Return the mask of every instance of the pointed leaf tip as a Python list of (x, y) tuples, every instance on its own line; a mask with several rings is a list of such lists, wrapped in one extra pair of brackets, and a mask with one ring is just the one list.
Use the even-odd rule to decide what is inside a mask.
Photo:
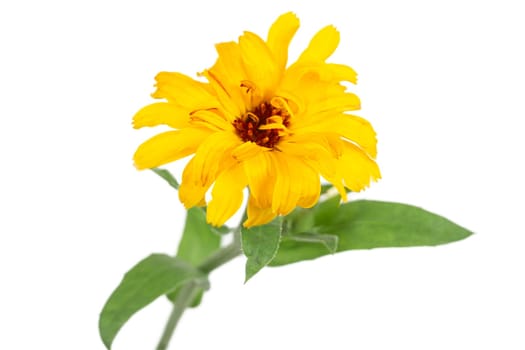
[[(360, 200), (346, 203), (339, 205), (337, 198), (322, 202), (312, 209), (313, 221), (309, 230), (322, 236), (336, 236), (338, 240), (337, 252), (350, 250), (395, 247), (435, 246), (462, 240), (473, 234), (470, 230), (466, 229), (443, 217), (418, 207), (400, 203)], [(284, 239), (275, 258), (271, 261), (270, 266), (279, 266), (305, 260), (314, 259), (329, 254), (329, 247), (321, 241), (314, 242), (306, 237), (301, 237), (301, 233), (293, 233)]]
[(264, 267), (270, 263), (275, 256), (278, 250), (281, 238), (282, 226), (282, 217), (278, 217), (268, 224), (254, 227), (248, 229), (243, 227), (241, 231), (242, 237), (242, 248), (247, 259), (245, 271), (245, 283), (250, 279)]

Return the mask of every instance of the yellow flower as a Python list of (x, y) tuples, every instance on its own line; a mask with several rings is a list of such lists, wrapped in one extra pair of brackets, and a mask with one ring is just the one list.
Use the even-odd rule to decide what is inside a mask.
[(178, 197), (187, 208), (206, 204), (206, 194), (211, 187), (211, 199), (207, 204), (207, 219), (210, 224), (221, 226), (239, 209), (243, 200), (243, 189), (249, 187), (246, 227), (265, 224), (277, 216), (289, 214), (296, 206), (309, 208), (319, 200), (321, 176), (335, 186), (345, 201), (345, 187), (353, 191), (359, 191), (368, 186), (371, 180), (380, 179), (380, 172), (374, 160), (376, 156), (376, 143), (375, 132), (368, 121), (346, 112), (360, 109), (360, 101), (356, 95), (346, 91), (343, 81), (356, 83), (356, 71), (345, 65), (325, 62), (338, 46), (340, 33), (332, 26), (323, 27), (312, 39), (295, 63), (287, 67), (288, 46), (299, 26), (299, 21), (293, 13), (287, 13), (280, 16), (270, 28), (266, 41), (252, 32), (245, 32), (237, 41), (216, 44), (218, 58), (214, 66), (200, 74), (205, 81), (198, 81), (179, 73), (163, 71), (156, 76), (157, 89), (151, 96), (165, 101), (146, 106), (133, 117), (134, 127), (167, 125), (174, 129), (157, 135), (140, 145), (133, 158), (137, 169), (153, 168), (194, 154), (184, 170)]

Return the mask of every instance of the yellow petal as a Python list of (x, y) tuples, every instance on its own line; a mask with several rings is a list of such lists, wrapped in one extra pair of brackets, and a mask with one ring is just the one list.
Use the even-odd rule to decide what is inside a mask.
[(271, 207), (272, 197), (276, 174), (275, 174), (271, 158), (271, 152), (261, 151), (250, 157), (243, 158), (242, 163), (249, 184), (250, 194), (257, 203), (259, 207), (265, 207), (263, 208)]
[(137, 112), (133, 118), (133, 127), (136, 129), (147, 126), (167, 125), (176, 129), (180, 129), (189, 126), (189, 116), (190, 110), (181, 106), (171, 103), (159, 102), (161, 103), (154, 103), (146, 106)]
[(265, 42), (260, 37), (253, 33), (249, 32), (245, 32), (239, 39), (239, 43), (243, 66), (249, 80), (253, 82), (262, 92), (263, 95), (268, 97), (270, 93), (274, 91), (277, 84), (281, 77), (277, 64), (273, 56)]
[(287, 129), (285, 125), (281, 123), (267, 123), (269, 124), (262, 125), (257, 129), (262, 130), (269, 130), (274, 129), (285, 130)]
[(276, 92), (277, 97), (285, 99), (292, 112), (291, 115), (292, 116), (300, 114), (304, 112), (306, 108), (305, 100), (301, 95), (297, 94), (294, 89), (289, 90), (281, 89), (280, 86)]
[[(371, 124), (366, 120), (355, 115), (343, 114), (343, 118), (338, 118), (338, 124), (340, 127), (340, 134), (347, 139), (357, 144), (361, 148), (367, 152), (370, 157), (375, 158), (377, 155), (377, 142), (376, 133)], [(341, 119), (343, 123), (339, 123)]]
[(299, 27), (299, 20), (293, 13), (289, 12), (282, 15), (274, 22), (269, 31), (267, 39), (267, 45), (275, 58), (277, 65), (280, 69), (284, 69), (286, 65), (288, 57), (288, 47), (291, 40)]
[(287, 141), (279, 143), (279, 149), (285, 154), (293, 156), (307, 161), (316, 169), (325, 174), (335, 174), (337, 168), (336, 157), (333, 153), (331, 147), (321, 134), (310, 134), (300, 139), (295, 135)]
[(262, 152), (269, 150), (269, 149), (257, 145), (253, 142), (243, 142), (232, 151), (232, 157), (236, 159), (237, 161), (241, 162), (246, 160), (258, 156)]
[(298, 62), (323, 62), (334, 52), (337, 47), (339, 43), (340, 38), (339, 33), (334, 26), (329, 25), (320, 30), (311, 40), (308, 47), (302, 53), (297, 61)]
[(360, 101), (356, 94), (349, 93), (342, 94), (336, 95), (318, 102), (310, 104), (307, 108), (306, 114), (313, 116), (316, 114), (326, 112), (337, 112), (357, 110), (360, 108)]
[(241, 52), (239, 45), (234, 42), (227, 42), (223, 43), (219, 43), (215, 45), (216, 50), (219, 56), (214, 66), (210, 70), (225, 86), (226, 84), (229, 91), (233, 87), (239, 88), (241, 81), (246, 80), (247, 78), (242, 65)]
[(230, 89), (226, 86), (223, 83), (214, 73), (209, 70), (207, 70), (200, 74), (205, 76), (213, 89), (218, 100), (221, 104), (225, 112), (225, 115), (231, 123), (238, 116), (242, 114), (244, 110), (244, 104), (242, 101), (241, 105), (236, 100), (234, 92), (230, 93)]
[[(314, 76), (305, 76), (299, 81), (293, 84), (288, 84), (285, 91), (293, 91), (294, 94), (301, 97), (302, 103), (304, 107), (301, 112), (294, 115), (299, 116), (298, 121), (311, 116), (312, 111), (317, 111), (329, 108), (331, 103), (327, 102), (332, 100), (337, 102), (338, 99), (345, 99), (350, 97), (344, 97), (346, 88), (338, 83), (329, 83), (320, 81), (318, 77)], [(350, 104), (349, 110), (356, 109), (359, 100), (357, 97), (353, 97), (353, 101), (345, 101)], [(281, 89), (277, 93), (282, 94)], [(341, 104), (341, 100), (337, 103)]]
[(346, 191), (344, 187), (343, 180), (338, 168), (338, 160), (342, 154), (344, 149), (344, 142), (338, 134), (332, 133), (313, 133), (309, 134), (295, 134), (286, 141), (278, 144), (283, 153), (302, 158), (327, 181), (333, 184), (336, 189), (340, 192), (342, 198), (346, 201)]
[(343, 183), (343, 178), (339, 175), (334, 176), (334, 175), (321, 173), (322, 176), (329, 182), (334, 186), (339, 193), (341, 197), (342, 201), (346, 202), (347, 200), (347, 192)]
[[(293, 135), (283, 138), (282, 144), (289, 143), (294, 143), (300, 146), (305, 145), (306, 151), (305, 153), (316, 152), (318, 150), (311, 149), (309, 145), (310, 143), (319, 145), (329, 151), (332, 157), (339, 158), (343, 151), (343, 142), (340, 135), (335, 132), (331, 130), (329, 131), (309, 133), (303, 133), (294, 131)], [(297, 153), (292, 155), (298, 155)]]
[(366, 120), (357, 116), (342, 113), (337, 115), (324, 114), (319, 119), (320, 121), (316, 123), (313, 122), (306, 126), (301, 126), (294, 128), (294, 133), (301, 135), (306, 135), (310, 133), (317, 133), (334, 132), (347, 139), (357, 144), (367, 152), (369, 156), (375, 158), (377, 154), (377, 143), (376, 134), (371, 124)]
[(209, 202), (207, 212), (207, 220), (211, 225), (218, 226), (222, 225), (238, 210), (242, 203), (243, 197), (243, 190), (247, 184), (247, 180), (243, 168), (240, 164), (236, 164), (221, 173), (217, 178), (212, 190), (212, 200)]
[(331, 82), (346, 81), (356, 84), (357, 82), (357, 74), (354, 69), (346, 65), (340, 64), (326, 64), (326, 63), (317, 68), (317, 72), (319, 73), (319, 77), (321, 81)]
[(239, 45), (234, 42), (228, 42), (224, 43), (220, 43), (215, 45), (218, 55), (219, 56), (214, 66), (209, 70), (221, 83), (228, 91), (231, 98), (235, 103), (240, 112), (240, 115), (244, 114), (247, 108), (251, 102), (249, 94), (246, 94), (245, 89), (241, 87), (243, 81), (246, 81), (248, 78), (245, 72), (242, 64), (241, 51)]
[(345, 186), (355, 192), (357, 192), (365, 188), (370, 184), (371, 180), (375, 181), (379, 179), (381, 175), (378, 167), (374, 160), (369, 157), (366, 153), (358, 147), (348, 142), (344, 142), (344, 153), (338, 161), (338, 165), (339, 171), (344, 180)]
[(205, 195), (211, 185), (210, 183), (205, 186), (198, 184), (182, 180), (178, 193), (179, 195), (179, 199), (184, 205), (186, 209), (196, 206), (205, 206)]
[(272, 211), (283, 215), (287, 214), (294, 209), (297, 204), (300, 194), (292, 190), (292, 184), (298, 179), (293, 179), (291, 173), (290, 164), (287, 160), (281, 158), (279, 154), (273, 153), (272, 156), (275, 172), (275, 187), (273, 188), (272, 205)]
[(304, 162), (303, 165), (304, 165), (302, 169), (296, 169), (297, 171), (295, 176), (301, 178), (303, 182), (299, 188), (301, 194), (296, 205), (304, 208), (310, 208), (314, 206), (318, 201), (320, 196), (320, 187), (321, 185), (319, 171), (312, 166), (310, 162)]
[(287, 215), (298, 205), (312, 206), (312, 198), (318, 199), (320, 188), (319, 174), (315, 171), (306, 163), (295, 157), (289, 156), (279, 152), (272, 152), (276, 180), (272, 200), (272, 211), (282, 215)]
[(211, 88), (206, 84), (195, 80), (185, 75), (174, 72), (161, 72), (156, 77), (157, 85), (157, 90), (151, 95), (155, 98), (164, 98), (171, 102), (173, 101), (184, 107), (192, 110), (216, 108), (222, 107), (217, 99), (211, 92)]
[(319, 172), (311, 166), (309, 162), (304, 162), (298, 161), (295, 165), (299, 164), (302, 166), (294, 166), (294, 178), (301, 179), (295, 184), (300, 194), (299, 200), (297, 202), (297, 206), (308, 208), (312, 207), (318, 202), (320, 194), (320, 187), (321, 185)]
[[(195, 156), (192, 160), (192, 173), (187, 172), (188, 180), (191, 176), (191, 181), (195, 183), (199, 183), (203, 186), (208, 186), (215, 181), (217, 174), (232, 165), (235, 161), (231, 154), (233, 149), (238, 146), (241, 142), (235, 134), (229, 131), (223, 131), (214, 133), (208, 137), (201, 143), (196, 152)], [(185, 169), (183, 176), (186, 171)]]
[(315, 76), (319, 81), (334, 83), (343, 81), (347, 81), (353, 83), (357, 83), (357, 73), (350, 67), (346, 65), (320, 62), (309, 62), (305, 63), (297, 63), (291, 66), (286, 72), (282, 84), (286, 89), (290, 83), (299, 82), (304, 77), (308, 75), (311, 76)]
[(233, 131), (233, 127), (231, 123), (227, 121), (225, 117), (220, 114), (217, 110), (199, 110), (191, 114), (190, 120), (191, 125), (198, 126), (206, 127), (211, 129), (215, 131), (220, 131), (229, 130)]
[(193, 128), (186, 128), (176, 131), (170, 131), (159, 134), (151, 138), (139, 146), (133, 157), (135, 165), (139, 170), (156, 167), (185, 157), (195, 152), (200, 143), (210, 135), (210, 131), (205, 129)]
[(274, 219), (277, 215), (276, 213), (272, 212), (271, 207), (267, 207), (263, 208), (257, 205), (257, 201), (250, 195), (247, 207), (247, 220), (242, 225), (248, 228), (255, 226), (262, 225), (268, 223)]
[(334, 155), (338, 158), (342, 155), (343, 151), (343, 142), (339, 134), (338, 134), (334, 131), (330, 131), (332, 132), (324, 132), (323, 135), (324, 138), (329, 145)]

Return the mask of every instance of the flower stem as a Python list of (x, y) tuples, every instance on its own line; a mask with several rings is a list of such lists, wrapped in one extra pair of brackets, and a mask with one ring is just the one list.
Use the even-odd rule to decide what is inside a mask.
[(230, 244), (219, 250), (214, 254), (212, 255), (197, 268), (207, 274), (224, 264), (228, 262), (241, 254), (240, 233), (234, 232), (234, 241)]
[[(156, 350), (166, 350), (168, 345), (177, 325), (185, 310), (192, 302), (201, 287), (199, 283), (192, 281), (183, 286), (174, 301), (172, 311), (167, 322), (160, 340), (157, 346)], [(234, 232), (234, 235), (232, 243), (220, 249), (213, 254), (201, 264), (197, 268), (206, 274), (207, 274), (238, 256), (242, 254), (241, 247), (240, 225)]]
[(167, 349), (167, 347), (176, 327), (186, 308), (190, 305), (198, 291), (198, 284), (194, 282), (190, 282), (182, 287), (173, 305), (172, 311), (166, 324), (164, 331), (158, 344), (156, 350), (163, 350)]

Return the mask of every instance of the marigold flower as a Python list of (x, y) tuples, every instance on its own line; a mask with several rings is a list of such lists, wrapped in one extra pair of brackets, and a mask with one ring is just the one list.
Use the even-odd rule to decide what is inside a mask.
[(207, 211), (208, 223), (219, 226), (223, 224), (242, 206), (243, 190), (249, 187), (246, 227), (265, 224), (277, 216), (289, 214), (296, 206), (308, 208), (316, 204), (320, 195), (320, 176), (332, 183), (346, 201), (345, 187), (353, 191), (359, 191), (368, 186), (371, 180), (380, 179), (380, 171), (374, 160), (376, 156), (376, 139), (374, 130), (368, 121), (346, 112), (360, 109), (360, 99), (354, 94), (346, 91), (343, 81), (356, 83), (356, 71), (345, 65), (324, 62), (339, 45), (339, 32), (332, 26), (323, 27), (312, 39), (295, 63), (287, 67), (288, 46), (299, 26), (299, 20), (292, 12), (280, 16), (270, 28), (266, 41), (252, 32), (245, 32), (237, 41), (216, 44), (218, 58), (214, 66), (199, 74), (205, 82), (195, 80), (182, 74), (173, 72), (160, 72), (156, 78), (156, 90), (151, 96), (166, 101), (151, 104), (140, 110), (133, 118), (133, 127), (167, 125), (174, 129), (155, 136), (140, 145), (133, 158), (137, 169), (153, 168), (194, 154), (183, 172), (179, 195), (181, 201), (187, 208), (206, 204), (205, 194), (212, 188)]

